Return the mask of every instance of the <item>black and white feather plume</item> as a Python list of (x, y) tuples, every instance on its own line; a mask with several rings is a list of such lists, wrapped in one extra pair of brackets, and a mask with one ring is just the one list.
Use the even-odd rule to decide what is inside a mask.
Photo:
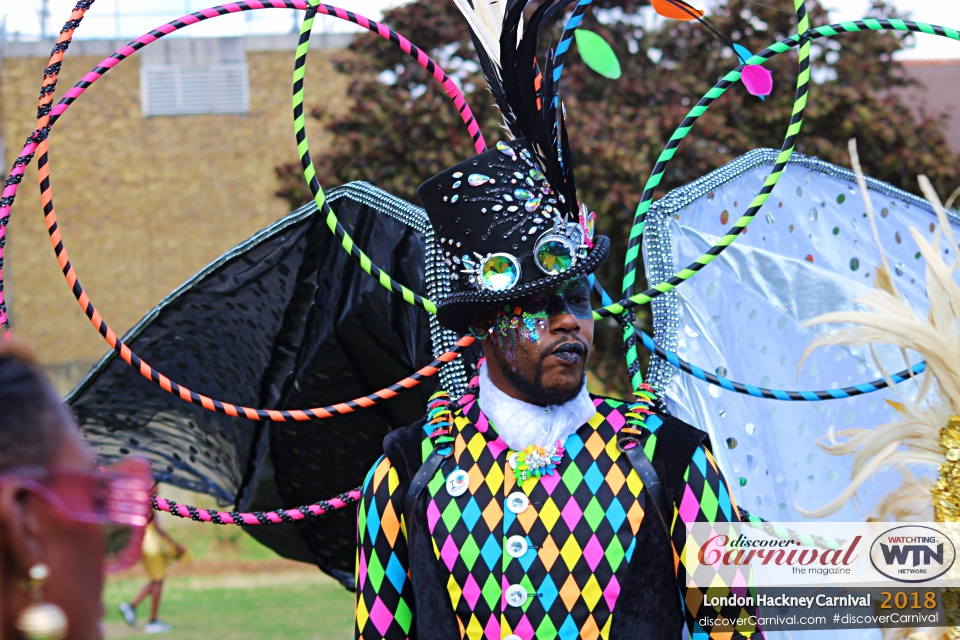
[(538, 60), (538, 38), (541, 28), (549, 28), (557, 14), (572, 0), (548, 0), (537, 7), (525, 22), (524, 13), (533, 2), (529, 0), (453, 0), (467, 19), (480, 63), (490, 90), (503, 116), (505, 126), (513, 137), (526, 139), (552, 187), (562, 198), (564, 209), (576, 219), (578, 206), (572, 159), (563, 114), (563, 104), (553, 79), (554, 59), (552, 52), (545, 54), (542, 73)]
[(508, 0), (453, 0), (465, 17), (475, 40), (475, 44), (479, 42), (478, 52), (482, 51), (495, 65), (500, 66), (500, 36)]

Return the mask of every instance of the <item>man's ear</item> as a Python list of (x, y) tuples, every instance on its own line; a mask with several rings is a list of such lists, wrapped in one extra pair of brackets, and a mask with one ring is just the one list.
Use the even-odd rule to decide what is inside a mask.
[(0, 540), (7, 548), (9, 558), (15, 563), (14, 570), (22, 570), (24, 574), (32, 565), (43, 561), (43, 552), (44, 548), (40, 513), (41, 499), (15, 479), (0, 486)]

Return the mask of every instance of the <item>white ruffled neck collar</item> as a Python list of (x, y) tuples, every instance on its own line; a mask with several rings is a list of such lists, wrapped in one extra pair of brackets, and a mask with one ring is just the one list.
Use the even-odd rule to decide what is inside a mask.
[(493, 425), (501, 439), (514, 451), (519, 451), (532, 443), (546, 448), (559, 442), (563, 444), (568, 436), (575, 432), (597, 412), (585, 384), (574, 399), (562, 405), (541, 406), (530, 404), (507, 395), (494, 384), (488, 374), (486, 364), (480, 367), (478, 403), (485, 416)]

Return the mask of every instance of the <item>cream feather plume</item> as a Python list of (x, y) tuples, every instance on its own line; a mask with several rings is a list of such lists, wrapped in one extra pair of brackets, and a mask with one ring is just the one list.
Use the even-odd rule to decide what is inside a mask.
[(501, 69), (500, 50), (500, 38), (506, 10), (507, 0), (453, 0), (466, 19), (477, 40), (497, 69)]
[[(867, 310), (829, 313), (807, 321), (807, 326), (839, 322), (853, 326), (816, 339), (804, 353), (804, 359), (815, 349), (830, 345), (851, 346), (871, 346), (871, 352), (884, 377), (890, 382), (888, 374), (871, 345), (881, 344), (897, 346), (910, 367), (908, 352), (914, 352), (927, 362), (926, 372), (911, 388), (901, 389), (910, 383), (889, 386), (899, 401), (887, 401), (898, 411), (899, 419), (873, 428), (860, 428), (831, 432), (822, 447), (831, 455), (853, 455), (852, 479), (848, 487), (828, 504), (809, 510), (798, 507), (798, 512), (807, 517), (824, 517), (840, 509), (874, 473), (887, 468), (898, 469), (904, 482), (879, 502), (873, 518), (904, 520), (933, 519), (932, 482), (914, 478), (910, 468), (936, 469), (946, 458), (940, 443), (941, 431), (952, 416), (960, 415), (960, 290), (953, 276), (960, 263), (946, 264), (942, 256), (941, 235), (953, 249), (958, 246), (949, 221), (937, 195), (926, 176), (918, 177), (921, 189), (934, 208), (940, 226), (930, 243), (915, 227), (908, 230), (926, 263), (926, 283), (929, 310), (925, 318), (917, 314), (896, 288), (878, 237), (873, 210), (857, 154), (855, 140), (850, 140), (850, 155), (875, 239), (880, 250), (881, 265), (876, 272), (873, 291), (856, 299)], [(916, 398), (908, 397), (908, 390), (916, 390)]]

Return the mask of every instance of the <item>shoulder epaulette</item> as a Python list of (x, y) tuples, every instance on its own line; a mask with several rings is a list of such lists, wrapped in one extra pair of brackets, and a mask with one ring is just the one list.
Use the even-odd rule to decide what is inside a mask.
[(637, 436), (641, 435), (644, 429), (654, 433), (663, 421), (657, 420), (651, 421), (647, 419), (654, 414), (654, 410), (658, 397), (657, 391), (648, 384), (644, 383), (637, 389), (635, 402), (631, 403), (625, 415), (627, 423), (621, 431)]
[(445, 390), (440, 390), (431, 396), (427, 405), (427, 422), (425, 426), (428, 437), (433, 443), (434, 449), (453, 442), (452, 432), (453, 424), (451, 401), (449, 394)]

